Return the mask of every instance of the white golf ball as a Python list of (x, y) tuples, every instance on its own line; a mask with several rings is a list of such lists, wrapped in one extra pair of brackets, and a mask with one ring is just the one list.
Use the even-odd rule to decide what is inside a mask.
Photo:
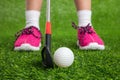
[(53, 59), (54, 57), (54, 61), (57, 66), (62, 67), (69, 67), (71, 64), (72, 66), (72, 64), (74, 60), (74, 54), (73, 53), (69, 48), (65, 47), (60, 47), (62, 48), (58, 48), (55, 52), (54, 55)]

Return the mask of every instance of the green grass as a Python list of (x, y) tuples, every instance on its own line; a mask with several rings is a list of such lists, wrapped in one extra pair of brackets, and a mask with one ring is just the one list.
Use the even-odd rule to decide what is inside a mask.
[[(93, 14), (92, 21), (95, 28), (97, 32), (103, 39), (107, 48), (103, 51), (80, 51), (76, 45), (76, 30), (74, 30), (71, 26), (71, 22), (74, 21), (77, 23), (77, 19), (76, 10), (74, 5), (73, 0), (51, 0), (51, 11), (52, 33), (52, 54), (57, 48), (65, 46), (68, 47), (74, 52), (75, 58), (73, 65), (67, 68), (62, 68), (56, 67), (53, 69), (44, 69), (41, 64), (41, 56), (40, 51), (36, 52), (17, 52), (13, 51), (13, 44), (15, 39), (14, 34), (25, 26), (25, 15), (24, 17), (25, 5), (24, 0), (4, 0), (0, 2), (0, 80), (81, 80), (113, 80), (119, 80), (120, 78), (120, 30), (120, 23), (119, 25), (120, 20), (119, 15), (120, 17), (120, 7), (119, 5), (120, 1), (112, 0), (94, 0), (92, 3)], [(41, 15), (40, 22), (41, 30), (44, 37), (45, 23), (45, 11), (46, 3), (44, 0)], [(41, 42), (44, 43), (44, 41)]]

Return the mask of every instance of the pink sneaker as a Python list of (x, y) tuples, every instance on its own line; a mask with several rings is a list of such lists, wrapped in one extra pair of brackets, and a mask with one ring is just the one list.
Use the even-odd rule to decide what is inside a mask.
[(76, 26), (73, 22), (73, 27), (77, 29), (78, 29), (78, 38), (77, 45), (78, 45), (80, 49), (85, 50), (104, 50), (105, 48), (104, 44), (102, 40), (97, 34), (95, 31), (89, 24), (85, 27), (79, 27), (81, 28), (76, 27)]
[(18, 32), (16, 36), (17, 36), (17, 38), (14, 44), (14, 50), (19, 50), (17, 51), (21, 50), (32, 51), (36, 51), (40, 49), (41, 43), (41, 33), (40, 32), (36, 27), (32, 26), (28, 28), (26, 28), (24, 29), (19, 32)]

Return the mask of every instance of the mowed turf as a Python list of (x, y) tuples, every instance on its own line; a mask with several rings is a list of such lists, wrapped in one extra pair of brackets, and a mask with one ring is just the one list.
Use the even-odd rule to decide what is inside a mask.
[[(120, 1), (112, 0), (94, 0), (92, 3), (92, 8), (93, 12), (92, 21), (93, 25), (97, 32), (105, 42), (106, 48), (104, 51), (86, 51), (78, 50), (80, 49), (76, 46), (77, 36), (77, 31), (71, 27), (71, 22), (73, 21), (77, 23), (77, 17), (76, 10), (74, 5), (73, 0), (51, 0), (51, 11), (52, 33), (52, 54), (54, 54), (54, 52), (57, 48), (65, 46), (71, 49), (74, 53), (75, 58), (74, 62), (71, 67), (65, 68), (60, 68), (56, 66), (55, 67), (54, 69), (45, 69), (42, 67), (41, 60), (41, 50), (37, 52), (17, 52), (13, 51), (13, 46), (15, 39), (15, 38), (14, 34), (25, 26), (25, 1), (23, 0), (2, 0), (0, 3), (0, 80), (119, 80), (120, 78), (120, 25), (119, 23), (120, 21), (119, 15), (120, 17), (120, 7), (119, 5)], [(40, 27), (43, 35), (42, 44), (42, 48), (44, 44), (45, 21), (46, 1), (43, 1), (43, 4), (41, 12), (40, 23)]]

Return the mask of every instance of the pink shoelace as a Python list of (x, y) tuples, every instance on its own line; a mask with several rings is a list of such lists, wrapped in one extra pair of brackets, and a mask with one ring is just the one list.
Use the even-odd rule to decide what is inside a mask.
[[(28, 35), (32, 34), (33, 36), (37, 38), (41, 38), (41, 36), (37, 35), (35, 35), (33, 29), (32, 30), (33, 26), (26, 28), (22, 30), (21, 30), (15, 34), (15, 35), (17, 39), (20, 35)], [(34, 28), (38, 30), (37, 31), (41, 34), (42, 33), (36, 28)]]
[(79, 28), (79, 25), (78, 27), (73, 21), (72, 23), (72, 27), (76, 29), (79, 29), (80, 29), (81, 28), (80, 32), (80, 34), (86, 34), (84, 33), (92, 34), (93, 32), (91, 29), (90, 23), (86, 26), (85, 27), (81, 27)]

